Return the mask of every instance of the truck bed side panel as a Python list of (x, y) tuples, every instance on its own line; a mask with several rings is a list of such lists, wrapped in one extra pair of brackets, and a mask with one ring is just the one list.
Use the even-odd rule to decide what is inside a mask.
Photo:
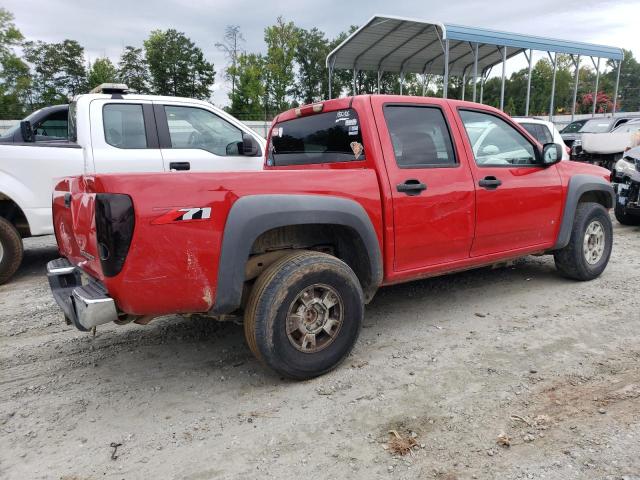
[[(375, 172), (369, 169), (354, 169), (302, 171), (298, 170), (256, 172), (251, 174), (234, 172), (206, 173), (103, 175), (87, 178), (84, 187), (87, 192), (126, 193), (132, 198), (135, 212), (135, 227), (130, 249), (122, 271), (113, 278), (105, 277), (99, 271), (99, 261), (84, 258), (78, 243), (95, 245), (95, 234), (89, 233), (86, 239), (76, 232), (75, 245), (66, 250), (59, 229), (70, 230), (71, 224), (56, 227), (63, 255), (71, 256), (72, 261), (103, 281), (109, 292), (124, 312), (139, 315), (158, 315), (170, 312), (204, 312), (210, 310), (215, 301), (219, 258), (225, 224), (230, 208), (238, 198), (252, 195), (276, 193), (280, 195), (291, 193), (293, 202), (296, 195), (305, 194), (336, 196), (351, 199), (359, 203), (367, 213), (374, 227), (380, 246), (382, 246), (382, 222), (379, 189)], [(172, 220), (181, 216), (180, 209), (204, 209), (210, 208), (210, 218)], [(92, 193), (86, 193), (87, 199), (74, 199), (73, 203), (82, 202), (93, 213), (91, 202)], [(85, 220), (79, 231), (91, 231), (92, 227)], [(63, 224), (73, 220), (69, 217)]]

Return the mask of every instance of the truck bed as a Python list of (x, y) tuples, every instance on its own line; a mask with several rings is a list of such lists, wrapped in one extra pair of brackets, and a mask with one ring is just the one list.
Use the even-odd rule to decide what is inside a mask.
[[(283, 170), (249, 172), (126, 174), (64, 178), (56, 187), (54, 194), (54, 222), (60, 253), (91, 276), (103, 282), (122, 310), (132, 315), (158, 315), (170, 312), (190, 313), (210, 311), (215, 301), (219, 256), (227, 216), (234, 203), (243, 196), (293, 193), (340, 197), (354, 200), (362, 206), (373, 223), (380, 245), (382, 245), (382, 205), (377, 177), (373, 169), (343, 169)], [(131, 247), (121, 274), (114, 277), (104, 276), (97, 249), (95, 221), (95, 197), (99, 192), (125, 192), (131, 197), (135, 214), (135, 225)], [(210, 208), (210, 218), (184, 222), (159, 220), (169, 212), (192, 208)], [(133, 298), (122, 293), (136, 288), (146, 293)], [(189, 204), (176, 204), (175, 199), (188, 199)], [(65, 198), (70, 198), (69, 207), (65, 207)]]

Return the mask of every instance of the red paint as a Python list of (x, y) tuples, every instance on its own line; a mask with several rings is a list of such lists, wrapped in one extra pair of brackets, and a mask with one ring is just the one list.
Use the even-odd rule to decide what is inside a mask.
[[(179, 172), (99, 175), (64, 179), (56, 187), (54, 194), (54, 223), (60, 252), (89, 274), (102, 280), (121, 310), (130, 314), (153, 315), (207, 311), (214, 305), (220, 249), (228, 211), (238, 198), (258, 194), (311, 194), (337, 196), (354, 200), (364, 207), (376, 232), (383, 256), (385, 285), (473, 267), (549, 249), (557, 236), (569, 177), (579, 173), (588, 173), (608, 178), (609, 173), (602, 168), (565, 161), (547, 168), (480, 168), (476, 166), (464, 128), (457, 114), (459, 107), (474, 108), (496, 114), (530, 138), (526, 131), (496, 109), (467, 102), (429, 98), (393, 96), (360, 96), (325, 101), (322, 112), (352, 107), (358, 112), (366, 156), (363, 161), (290, 167), (267, 167), (262, 172), (224, 172), (202, 173)], [(448, 123), (459, 164), (455, 168), (401, 169), (397, 167), (382, 110), (384, 103), (424, 104), (441, 108)], [(136, 217), (133, 239), (122, 271), (113, 278), (103, 277), (98, 259), (94, 215), (94, 199), (97, 192), (126, 193), (132, 198)], [(178, 209), (193, 206), (211, 208), (211, 219), (196, 221), (164, 221), (174, 216)], [(414, 177), (428, 185), (428, 189), (416, 197), (397, 192), (396, 185)], [(478, 179), (494, 174), (504, 184), (494, 192), (477, 187)], [(295, 110), (278, 115), (278, 121), (296, 118)], [(70, 208), (64, 206), (64, 195), (69, 192), (73, 195)]]

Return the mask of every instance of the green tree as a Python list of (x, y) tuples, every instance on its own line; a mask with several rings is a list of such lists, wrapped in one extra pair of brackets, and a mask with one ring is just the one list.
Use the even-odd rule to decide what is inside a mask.
[(13, 14), (4, 8), (0, 7), (0, 59), (1, 59), (8, 55), (14, 55), (13, 48), (20, 45), (24, 39), (22, 34), (14, 24), (14, 18)]
[(149, 74), (148, 67), (141, 48), (137, 48), (132, 46), (126, 46), (120, 57), (118, 64), (117, 78), (119, 82), (126, 84), (133, 91), (144, 94), (150, 93), (149, 84)]
[(294, 92), (294, 80), (295, 76), (294, 65), (295, 53), (299, 40), (299, 33), (293, 22), (286, 22), (281, 16), (276, 19), (276, 24), (266, 28), (264, 38), (267, 47), (266, 66), (266, 79), (270, 106), (277, 111), (282, 111), (290, 108), (291, 104), (288, 99)]
[[(636, 111), (640, 110), (640, 64), (634, 57), (632, 51), (623, 49), (624, 53), (624, 57), (621, 68), (618, 92), (618, 101), (617, 110), (622, 109), (626, 111)], [(617, 72), (617, 65), (612, 61), (608, 61), (607, 66), (610, 70), (605, 76), (606, 92), (613, 96)]]
[(159, 94), (188, 97), (200, 99), (208, 99), (215, 80), (215, 74), (214, 65), (205, 59), (202, 50), (181, 32), (171, 29), (164, 31), (158, 30), (152, 31), (149, 37), (144, 43), (146, 58), (151, 76), (151, 83), (154, 91)]
[(117, 79), (117, 70), (111, 61), (107, 58), (98, 58), (90, 67), (88, 74), (88, 88), (92, 89), (103, 83), (114, 83)]
[(326, 66), (326, 58), (330, 50), (330, 45), (323, 32), (314, 27), (310, 30), (298, 29), (298, 44), (294, 56), (296, 62), (298, 66), (296, 89), (296, 96), (303, 103), (308, 104), (328, 98), (328, 88), (327, 84), (328, 74), (328, 70)]
[(31, 94), (35, 105), (39, 107), (52, 104), (65, 102), (67, 97), (86, 92), (87, 88), (87, 75), (84, 63), (84, 49), (77, 41), (67, 39), (59, 43), (49, 43), (40, 41), (25, 42), (24, 47), (24, 57), (32, 66), (32, 85)]
[(26, 112), (25, 105), (29, 104), (29, 95), (31, 80), (29, 69), (25, 62), (17, 56), (14, 49), (22, 44), (23, 36), (13, 22), (14, 18), (12, 14), (4, 8), (0, 8), (0, 118), (21, 118)]
[(231, 81), (232, 85), (231, 95), (235, 95), (235, 90), (237, 75), (237, 69), (236, 69), (238, 58), (240, 54), (240, 44), (245, 41), (238, 25), (228, 25), (225, 30), (223, 42), (216, 43), (215, 46), (225, 53), (231, 65), (226, 70), (226, 76), (227, 80)]
[(235, 116), (243, 120), (254, 120), (263, 119), (268, 112), (265, 112), (265, 93), (266, 93), (264, 80), (265, 72), (265, 60), (263, 56), (258, 54), (249, 54), (243, 53), (238, 56), (235, 67), (230, 67), (230, 74), (237, 78), (236, 89), (228, 94), (231, 104), (228, 110)]

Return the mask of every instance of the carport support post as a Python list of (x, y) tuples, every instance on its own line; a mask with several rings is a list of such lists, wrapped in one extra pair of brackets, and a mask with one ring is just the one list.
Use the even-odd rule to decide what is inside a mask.
[(381, 77), (382, 73), (379, 69), (377, 72), (377, 94), (381, 94)]
[(575, 115), (575, 110), (577, 98), (577, 94), (579, 78), (579, 70), (581, 57), (579, 54), (576, 61), (574, 61), (575, 65), (575, 75), (574, 88), (572, 106), (571, 121), (573, 122)]
[(474, 51), (474, 57), (473, 78), (473, 99), (472, 97), (473, 102), (476, 102), (477, 77), (478, 60), (478, 56), (479, 44), (475, 42)]
[(404, 74), (404, 73), (402, 70), (400, 73), (399, 83), (400, 81), (400, 95), (404, 94), (403, 93)]
[(357, 95), (357, 80), (356, 82), (357, 71), (354, 67), (353, 69), (353, 94), (354, 96)]
[(596, 68), (596, 72), (595, 91), (592, 101), (593, 101), (592, 110), (592, 117), (595, 117), (598, 89), (600, 69), (600, 57), (598, 57), (597, 65), (594, 61), (592, 57), (591, 58), (593, 64), (594, 62), (594, 67)]
[(443, 87), (443, 98), (447, 98), (448, 91), (449, 73), (449, 39), (446, 38), (444, 48), (444, 64)]
[(617, 104), (618, 95), (618, 91), (620, 76), (621, 70), (622, 60), (621, 58), (618, 62), (618, 69), (617, 73), (615, 86), (614, 93), (613, 107), (612, 114), (615, 116)]
[(466, 73), (464, 73), (462, 77), (462, 93), (461, 98), (464, 102), (465, 98), (466, 80)]
[(552, 84), (550, 103), (549, 112), (549, 121), (553, 121), (552, 120), (554, 109), (555, 90), (556, 84), (557, 59), (557, 52), (555, 52), (552, 59), (550, 52), (547, 52), (553, 65)]
[(501, 83), (500, 106), (500, 110), (504, 111), (504, 98), (505, 88), (506, 66), (507, 48), (508, 47), (504, 46), (502, 52), (502, 76)]
[(329, 60), (328, 73), (328, 77), (329, 75), (328, 82), (328, 89), (329, 99), (333, 98), (332, 97), (332, 79), (334, 70), (335, 62), (335, 57), (332, 57), (330, 61)]
[(529, 115), (530, 99), (531, 82), (532, 70), (532, 54), (533, 50), (530, 48), (528, 56), (525, 50), (524, 54), (527, 57), (528, 63), (527, 89), (525, 109), (525, 117)]

